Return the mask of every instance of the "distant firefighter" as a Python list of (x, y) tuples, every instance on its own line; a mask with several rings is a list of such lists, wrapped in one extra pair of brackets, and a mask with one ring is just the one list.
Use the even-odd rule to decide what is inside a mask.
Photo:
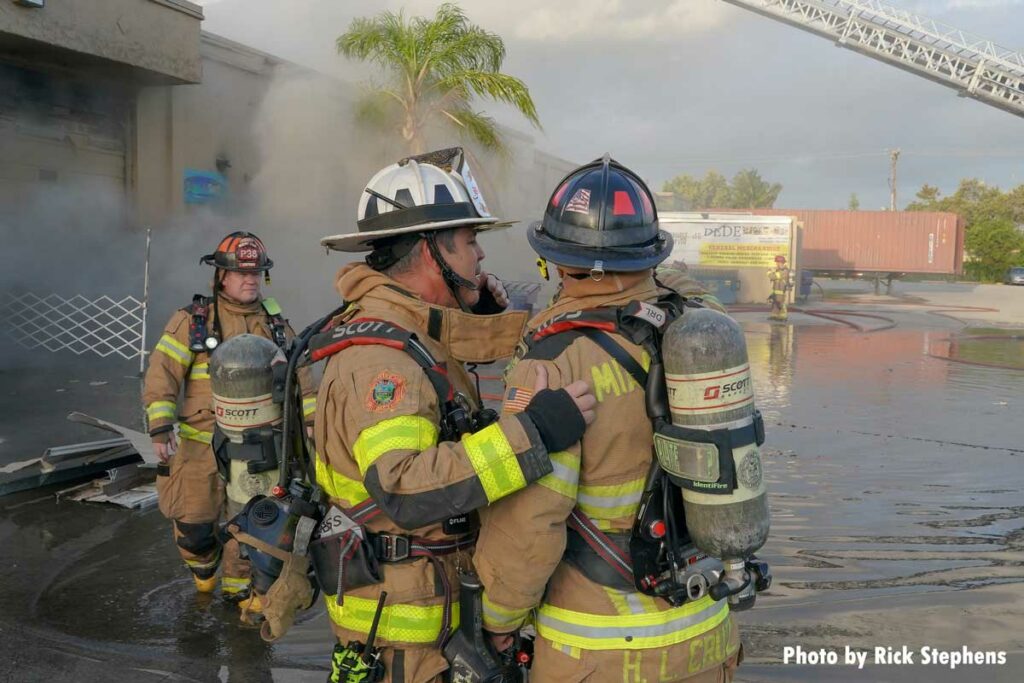
[[(177, 549), (191, 572), (198, 593), (211, 593), (216, 589), (218, 568), (222, 569), (221, 592), (225, 599), (239, 604), (245, 622), (259, 621), (262, 599), (251, 590), (250, 563), (241, 557), (237, 541), (231, 540), (222, 546), (214, 531), (222, 516), (234, 516), (248, 497), (262, 492), (260, 478), (239, 476), (227, 484), (219, 474), (213, 449), (214, 409), (210, 378), (210, 355), (224, 341), (246, 333), (266, 338), (282, 349), (294, 335), (275, 300), (261, 296), (261, 281), (268, 281), (272, 263), (261, 240), (251, 233), (238, 231), (225, 236), (213, 253), (203, 257), (200, 262), (215, 268), (212, 296), (196, 295), (191, 304), (173, 313), (152, 353), (145, 380), (144, 399), (149, 431), (159, 460), (157, 483), (160, 511), (172, 521)], [(306, 420), (311, 425), (317, 397), (309, 369), (299, 375), (304, 394), (303, 407)]]
[(770, 320), (786, 321), (788, 317), (787, 299), (789, 290), (792, 289), (792, 276), (790, 268), (786, 264), (786, 257), (779, 255), (775, 257), (776, 267), (767, 274), (773, 287), (769, 300), (771, 307)]

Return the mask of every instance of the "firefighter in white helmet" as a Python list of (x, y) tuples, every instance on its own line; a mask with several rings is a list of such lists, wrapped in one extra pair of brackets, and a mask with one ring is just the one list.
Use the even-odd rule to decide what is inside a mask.
[[(477, 529), (475, 510), (521, 489), (552, 471), (551, 456), (580, 439), (595, 400), (582, 382), (557, 391), (541, 391), (521, 415), (502, 418), (482, 408), (479, 393), (464, 364), (488, 362), (511, 355), (526, 319), (522, 312), (503, 312), (509, 301), (500, 280), (480, 267), (484, 256), (476, 234), (500, 226), (487, 208), (460, 148), (405, 159), (378, 172), (365, 187), (359, 202), (357, 232), (325, 237), (321, 244), (343, 252), (368, 252), (364, 262), (349, 264), (339, 271), (335, 286), (348, 307), (310, 350), (312, 360), (326, 359), (315, 424), (316, 480), (338, 512), (362, 528), (357, 544), (340, 553), (330, 539), (345, 537), (321, 534), (309, 546), (337, 642), (332, 660), (332, 680), (438, 681), (449, 665), (439, 648), (454, 628), (458, 606), (457, 566), (468, 567)], [(352, 678), (351, 666), (361, 666), (372, 657), (363, 655), (382, 593), (386, 592), (374, 643), (379, 669), (367, 678)]]

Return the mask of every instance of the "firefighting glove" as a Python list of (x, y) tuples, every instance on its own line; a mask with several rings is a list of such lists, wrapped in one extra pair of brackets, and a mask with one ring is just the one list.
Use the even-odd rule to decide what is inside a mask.
[(510, 303), (507, 292), (501, 280), (492, 274), (488, 274), (485, 282), (479, 290), (480, 294), (478, 302), (471, 309), (471, 313), (482, 315), (498, 314), (505, 311)]
[(586, 423), (580, 410), (571, 396), (565, 389), (554, 390), (545, 389), (536, 393), (524, 411), (535, 425), (548, 452), (562, 451), (578, 441), (584, 434)]

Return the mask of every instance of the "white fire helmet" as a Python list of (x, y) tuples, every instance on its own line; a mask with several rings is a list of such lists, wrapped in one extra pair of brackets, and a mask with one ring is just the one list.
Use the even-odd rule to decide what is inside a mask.
[(331, 250), (350, 252), (366, 252), (374, 249), (373, 243), (388, 238), (465, 226), (480, 230), (507, 227), (510, 223), (499, 223), (499, 219), (491, 215), (461, 148), (456, 147), (407, 158), (385, 168), (372, 177), (360, 198), (357, 215), (357, 232), (324, 237), (320, 243)]

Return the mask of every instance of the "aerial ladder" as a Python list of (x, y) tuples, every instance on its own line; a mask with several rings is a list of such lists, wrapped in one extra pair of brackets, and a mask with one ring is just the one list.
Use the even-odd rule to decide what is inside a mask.
[(832, 40), (838, 46), (848, 48), (957, 90), (961, 96), (970, 97), (1024, 118), (1024, 54), (997, 45), (992, 42), (876, 0), (724, 0), (732, 4)]

